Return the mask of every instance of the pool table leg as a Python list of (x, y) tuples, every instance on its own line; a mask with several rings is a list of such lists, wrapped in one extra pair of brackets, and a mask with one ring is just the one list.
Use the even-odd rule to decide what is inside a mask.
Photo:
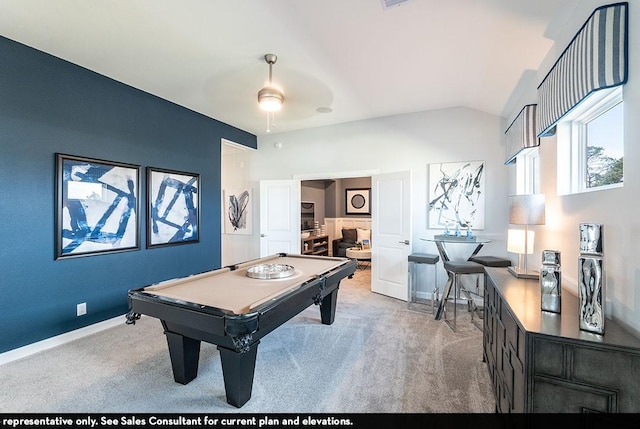
[(197, 377), (200, 348), (201, 341), (168, 331), (165, 331), (175, 381), (182, 384), (187, 384)]
[(259, 341), (249, 346), (249, 351), (241, 353), (219, 346), (217, 347), (220, 353), (227, 402), (232, 405), (239, 408), (243, 406), (251, 397), (257, 351)]
[(337, 298), (338, 292), (338, 288), (335, 288), (331, 293), (325, 296), (322, 300), (320, 304), (321, 320), (323, 324), (330, 325), (334, 322), (336, 309)]

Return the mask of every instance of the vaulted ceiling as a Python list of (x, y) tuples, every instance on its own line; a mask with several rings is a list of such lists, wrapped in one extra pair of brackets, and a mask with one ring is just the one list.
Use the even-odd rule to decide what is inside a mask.
[(575, 8), (579, 0), (408, 0), (387, 8), (384, 0), (0, 0), (0, 35), (51, 54), (257, 135), (266, 133), (266, 116), (257, 106), (257, 93), (267, 82), (268, 68), (263, 56), (272, 52), (279, 57), (273, 68), (273, 80), (284, 92), (285, 100), (282, 110), (275, 115), (274, 133), (378, 117), (458, 106), (464, 106), (501, 116), (509, 115), (510, 99), (530, 70), (537, 70), (553, 43), (553, 35)]

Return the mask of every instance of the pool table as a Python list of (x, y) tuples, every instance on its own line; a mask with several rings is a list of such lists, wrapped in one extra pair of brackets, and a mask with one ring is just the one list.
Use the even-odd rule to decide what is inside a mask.
[[(358, 263), (355, 259), (281, 253), (206, 272), (130, 290), (128, 294), (129, 311), (126, 317), (126, 324), (135, 324), (142, 314), (158, 318), (161, 322), (166, 336), (175, 381), (185, 385), (197, 376), (201, 340), (217, 345), (220, 355), (227, 402), (236, 407), (241, 408), (251, 397), (257, 350), (260, 339), (311, 305), (319, 305), (322, 324), (330, 325), (334, 321), (339, 283), (344, 278), (353, 276)], [(256, 279), (255, 269), (265, 266), (288, 267), (285, 278), (272, 278), (261, 276), (260, 270)]]

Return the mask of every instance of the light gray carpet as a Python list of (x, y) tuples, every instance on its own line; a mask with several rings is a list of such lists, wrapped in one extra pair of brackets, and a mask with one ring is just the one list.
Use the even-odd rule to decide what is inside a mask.
[(312, 306), (262, 339), (258, 351), (252, 397), (240, 410), (226, 403), (219, 354), (214, 345), (203, 343), (198, 377), (186, 386), (174, 382), (165, 338), (159, 320), (145, 316), (134, 325), (122, 325), (1, 366), (0, 413), (42, 412), (185, 413), (216, 413), (233, 412), (264, 413), (491, 413), (495, 406), (486, 364), (482, 362), (482, 332), (470, 323), (468, 313), (459, 311), (457, 332), (453, 332), (442, 321), (435, 321), (430, 313), (408, 309), (404, 302), (369, 292), (370, 271), (366, 269), (341, 283), (335, 322), (329, 326), (320, 324), (318, 307)]

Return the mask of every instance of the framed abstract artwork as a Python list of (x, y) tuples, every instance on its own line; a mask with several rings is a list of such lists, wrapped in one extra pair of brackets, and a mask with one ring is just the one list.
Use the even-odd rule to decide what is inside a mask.
[(147, 233), (147, 247), (194, 243), (199, 241), (200, 175), (194, 173), (147, 167), (147, 204), (148, 210)]
[(459, 228), (484, 229), (485, 191), (484, 161), (468, 161), (466, 162), (438, 163), (429, 165), (428, 212), (428, 218), (429, 228), (442, 229), (448, 226), (452, 229)]
[(110, 252), (139, 250), (139, 204), (140, 166), (129, 164), (61, 154), (56, 154), (56, 244), (55, 255), (56, 259), (100, 254)]
[(225, 212), (223, 216), (224, 220), (224, 232), (227, 234), (239, 234), (248, 235), (252, 234), (252, 193), (251, 189), (239, 189), (224, 192), (224, 208)]
[(370, 203), (370, 188), (349, 188), (345, 190), (345, 211), (347, 215), (354, 214), (371, 214)]

